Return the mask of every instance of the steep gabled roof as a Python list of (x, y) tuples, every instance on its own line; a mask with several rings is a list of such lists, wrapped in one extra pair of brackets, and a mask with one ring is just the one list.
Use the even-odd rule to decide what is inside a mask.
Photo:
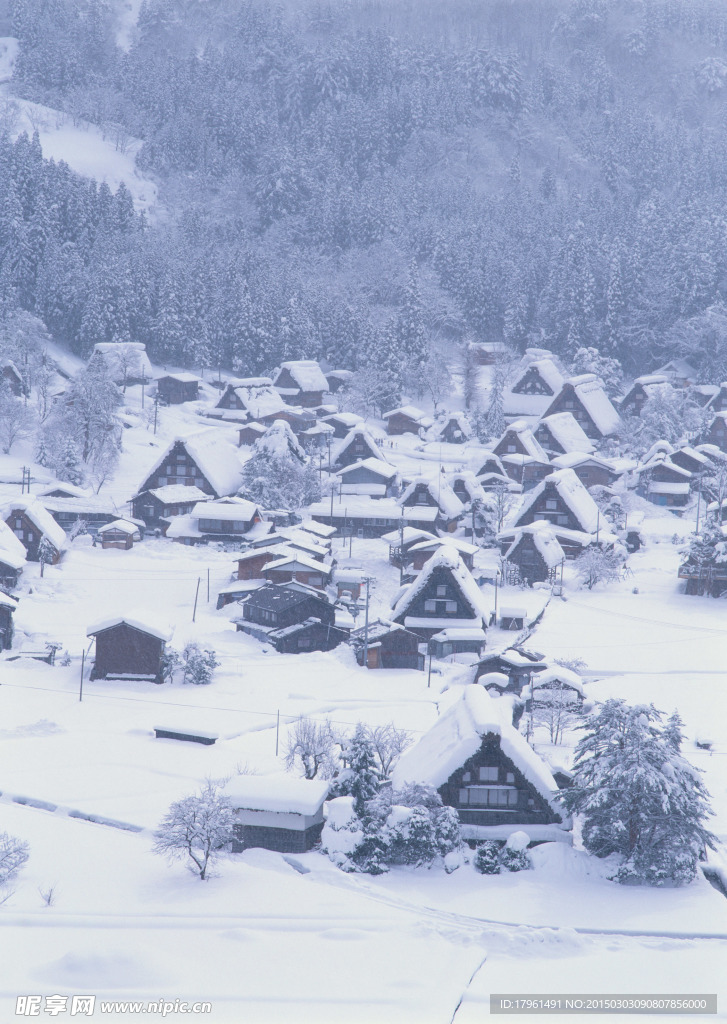
[(505, 719), (505, 715), (511, 715), (510, 703), (493, 699), (481, 685), (470, 685), (464, 689), (462, 696), (443, 713), (432, 727), (416, 744), (402, 755), (392, 774), (392, 784), (395, 790), (400, 789), (407, 783), (423, 783), (437, 789), (446, 783), (453, 773), (478, 752), (486, 735), (493, 735), (499, 738), (501, 750), (558, 816), (563, 817), (554, 798), (558, 787), (548, 767), (527, 742)]
[(458, 411), (450, 412), (441, 422), (435, 422), (434, 426), (428, 432), (430, 440), (436, 440), (441, 437), (446, 429), (452, 424), (459, 430), (465, 439), (471, 439), (474, 435), (474, 431), (465, 413)]
[(304, 392), (328, 392), (328, 382), (317, 362), (313, 360), (294, 360), (282, 362), (273, 382), (277, 385), (278, 380), (283, 371), (287, 370), (297, 387)]
[(433, 425), (433, 419), (421, 409), (412, 405), (406, 405), (389, 411), (383, 414), (382, 419), (387, 420), (396, 415), (401, 415), (411, 420), (416, 423), (421, 427), (427, 429)]
[(566, 383), (571, 385), (581, 404), (588, 414), (599, 432), (604, 436), (618, 433), (623, 430), (623, 423), (618, 413), (605, 392), (602, 381), (593, 374), (584, 374), (579, 376), (570, 378)]
[(417, 507), (408, 503), (408, 499), (414, 494), (417, 488), (423, 486), (431, 497), (433, 502), (441, 511), (443, 515), (450, 519), (456, 519), (464, 510), (464, 506), (450, 486), (443, 474), (439, 473), (435, 478), (421, 477), (415, 478), (405, 490), (399, 499), (399, 504), (405, 507)]
[(14, 569), (19, 570), (26, 564), (27, 558), (27, 553), (25, 547), (15, 535), (11, 529), (4, 521), (0, 519), (0, 563), (7, 565)]
[(187, 453), (195, 462), (218, 496), (234, 494), (239, 488), (242, 482), (242, 465), (237, 449), (220, 435), (219, 429), (214, 428), (198, 432), (187, 437), (176, 437), (168, 446), (146, 474), (140, 492), (146, 490), (146, 483), (160, 468), (168, 457), (176, 444), (181, 444)]
[(392, 618), (396, 620), (406, 613), (416, 597), (426, 589), (432, 575), (438, 570), (443, 569), (449, 572), (454, 582), (471, 608), (475, 619), (489, 617), (489, 609), (484, 596), (478, 587), (469, 571), (464, 564), (456, 548), (450, 545), (443, 545), (427, 562), (413, 583), (409, 585), (397, 599), (392, 612)]
[(344, 477), (350, 473), (363, 468), (387, 481), (392, 479), (397, 475), (398, 471), (396, 468), (383, 461), (383, 457), (374, 457), (372, 456), (351, 464), (335, 472), (337, 476)]
[(64, 531), (41, 503), (35, 497), (26, 499), (21, 497), (6, 502), (2, 507), (2, 520), (7, 520), (16, 510), (24, 513), (28, 519), (38, 529), (39, 533), (43, 534), (54, 547), (59, 552), (65, 549), (67, 542), (67, 537)]
[(524, 420), (517, 420), (510, 424), (506, 429), (504, 433), (497, 443), (499, 445), (508, 435), (515, 434), (520, 442), (526, 450), (526, 454), (540, 461), (547, 462), (548, 458), (544, 450), (535, 437), (532, 429), (529, 423)]
[(331, 461), (334, 465), (358, 435), (368, 445), (371, 450), (371, 456), (385, 462), (385, 458), (371, 432), (362, 424), (357, 424), (346, 434), (347, 435), (331, 445)]
[(519, 527), (514, 530), (514, 538), (504, 557), (509, 559), (524, 536), (530, 536), (536, 549), (543, 559), (548, 569), (552, 569), (564, 562), (565, 554), (558, 540), (555, 530), (545, 521), (538, 520), (534, 523), (523, 527)]
[(540, 421), (549, 431), (554, 440), (563, 448), (566, 453), (573, 452), (590, 453), (594, 451), (595, 447), (573, 415), (569, 411), (548, 415)]
[[(230, 382), (228, 389), (232, 389), (242, 405), (252, 419), (256, 420), (280, 411), (286, 408), (286, 404), (278, 391), (274, 388), (272, 380), (266, 376), (240, 379)], [(225, 392), (221, 397), (217, 407), (219, 408), (224, 396)]]
[(584, 532), (593, 533), (597, 530), (599, 517), (598, 506), (572, 469), (561, 469), (549, 475), (526, 495), (517, 517), (516, 526), (547, 489), (554, 488), (560, 498), (572, 513)]

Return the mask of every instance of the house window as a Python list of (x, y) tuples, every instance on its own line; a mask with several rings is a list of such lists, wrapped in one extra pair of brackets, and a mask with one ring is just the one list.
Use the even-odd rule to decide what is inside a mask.
[(298, 649), (301, 650), (306, 649), (310, 649), (312, 644), (311, 637), (304, 636), (299, 638), (298, 643)]
[(167, 478), (165, 477), (159, 477), (158, 482), (158, 486), (162, 487), (167, 485)]
[(446, 585), (438, 585), (436, 589), (436, 593), (437, 597), (446, 597), (447, 589)]
[(465, 772), (462, 777), (462, 781), (465, 782), (470, 782), (471, 780), (471, 772)]
[(34, 542), (35, 538), (33, 531), (29, 531), (27, 535), (27, 539), (30, 543)]
[(516, 445), (512, 443), (507, 444), (507, 449), (508, 453), (516, 453), (517, 449)]
[(567, 528), (569, 520), (567, 515), (558, 515), (556, 518), (557, 525), (566, 526)]
[(470, 786), (459, 791), (459, 804), (474, 807), (505, 808), (517, 806), (517, 789), (488, 785)]
[(564, 408), (570, 410), (571, 410), (575, 408), (575, 404), (573, 399), (566, 399), (564, 403)]
[(16, 518), (15, 523), (15, 530), (22, 529), (22, 519), (18, 518)]
[(507, 784), (514, 785), (515, 781), (515, 778), (514, 773), (508, 772), (506, 775), (506, 780)]
[(145, 517), (152, 518), (154, 515), (154, 507), (150, 505), (144, 505), (143, 508), (143, 514)]
[(498, 767), (479, 767), (479, 782), (498, 782)]
[(545, 504), (546, 510), (550, 511), (557, 510), (558, 504), (556, 499), (547, 499)]

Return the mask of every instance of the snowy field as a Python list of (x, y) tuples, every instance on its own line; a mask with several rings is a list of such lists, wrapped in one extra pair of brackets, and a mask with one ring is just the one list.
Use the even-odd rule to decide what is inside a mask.
[[(621, 887), (605, 879), (605, 865), (559, 843), (535, 850), (535, 870), (517, 875), (481, 876), (467, 863), (449, 876), (441, 870), (395, 868), (383, 877), (344, 874), (318, 852), (292, 858), (256, 850), (221, 861), (216, 876), (203, 885), (180, 865), (170, 866), (151, 852), (153, 830), (171, 802), (194, 791), (205, 778), (226, 778), (240, 771), (279, 773), (289, 724), (301, 713), (350, 731), (359, 719), (375, 726), (392, 721), (418, 738), (471, 677), (465, 664), (435, 663), (429, 687), (426, 672), (361, 670), (348, 649), (285, 657), (234, 630), (235, 605), (216, 611), (216, 594), (233, 576), (233, 553), (149, 539), (128, 551), (102, 550), (81, 537), (56, 567), (29, 564), (22, 578), (16, 628), (33, 645), (57, 641), (72, 659), (66, 668), (23, 659), (0, 665), (0, 730), (5, 755), (0, 776), (0, 828), (29, 841), (32, 855), (0, 913), (7, 936), (0, 1020), (10, 1019), (18, 993), (94, 993), (102, 1000), (211, 1000), (213, 1022), (450, 1021), (455, 1011), (457, 1024), (483, 1019), (491, 992), (719, 992), (727, 1008), (723, 966), (727, 957), (727, 901), (701, 877), (684, 890)], [(588, 699), (618, 696), (679, 710), (686, 724), (686, 753), (704, 772), (716, 812), (712, 828), (727, 838), (727, 699), (724, 695), (724, 603), (684, 595), (676, 577), (680, 545), (693, 523), (647, 507), (644, 549), (629, 558), (633, 576), (594, 591), (578, 590), (567, 566), (563, 600), (546, 591), (501, 587), (498, 601), (545, 614), (528, 643), (548, 656), (584, 659)], [(170, 622), (175, 648), (193, 640), (214, 647), (220, 664), (211, 687), (89, 680), (92, 651), (86, 661), (80, 702), (81, 652), (89, 652), (88, 626), (121, 610)], [(124, 396), (124, 451), (117, 475), (100, 492), (123, 513), (146, 472), (173, 438), (209, 426), (200, 413), (215, 392), (206, 386), (202, 403), (160, 409), (154, 435), (148, 396), (131, 387)], [(365, 565), (374, 577), (371, 617), (386, 615), (400, 582), (384, 541), (333, 541), (339, 564)], [(32, 454), (21, 447), (0, 462), (0, 499), (19, 493), (20, 468)], [(155, 725), (211, 730), (220, 736), (212, 747), (154, 738)], [(566, 763), (578, 734), (554, 751), (539, 730), (537, 747), (552, 762)], [(134, 833), (79, 819), (68, 812), (98, 815), (136, 826)], [(504, 648), (514, 635), (490, 630), (487, 649)], [(397, 438), (394, 459), (411, 460), (412, 441)], [(17, 803), (17, 798), (50, 802), (55, 812)], [(485, 551), (476, 563), (484, 571), (496, 563)], [(711, 740), (711, 750), (696, 749), (695, 738)], [(234, 442), (234, 427), (214, 427)], [(487, 584), (482, 591), (492, 605), (495, 592)], [(34, 489), (46, 478), (35, 466)]]

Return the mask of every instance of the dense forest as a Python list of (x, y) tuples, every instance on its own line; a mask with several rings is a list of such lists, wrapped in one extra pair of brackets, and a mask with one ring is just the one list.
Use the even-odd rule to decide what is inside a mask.
[(16, 304), (42, 318), (53, 335), (83, 355), (98, 341), (142, 340), (154, 358), (191, 367), (222, 366), (244, 375), (269, 370), (284, 357), (325, 358), (341, 367), (390, 366), (392, 374), (422, 361), (431, 345), (456, 347), (461, 341), (507, 339), (515, 349), (546, 345), (567, 360), (585, 346), (619, 360), (627, 373), (644, 372), (676, 353), (694, 356), (706, 381), (727, 378), (727, 57), (727, 5), (713, 0), (525, 0), (315, 3), (284, 6), (234, 0), (145, 0), (129, 48), (116, 45), (116, 9), (102, 0), (13, 0), (13, 32), (20, 42), (13, 91), (142, 142), (137, 163), (160, 184), (161, 210), (149, 223), (134, 213), (130, 195), (85, 180), (43, 158), (37, 139), (0, 139), (0, 299), (6, 312)]

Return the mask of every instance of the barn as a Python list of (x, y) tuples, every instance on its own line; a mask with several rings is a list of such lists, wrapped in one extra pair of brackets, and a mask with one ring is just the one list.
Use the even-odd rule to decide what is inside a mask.
[(95, 638), (95, 660), (90, 678), (145, 680), (162, 683), (162, 661), (166, 643), (170, 640), (172, 631), (169, 627), (153, 623), (150, 619), (140, 614), (125, 615), (101, 620), (87, 629), (87, 636)]
[(161, 401), (168, 405), (184, 403), (197, 400), (199, 391), (200, 379), (191, 373), (181, 373), (169, 374), (157, 379), (157, 393)]

